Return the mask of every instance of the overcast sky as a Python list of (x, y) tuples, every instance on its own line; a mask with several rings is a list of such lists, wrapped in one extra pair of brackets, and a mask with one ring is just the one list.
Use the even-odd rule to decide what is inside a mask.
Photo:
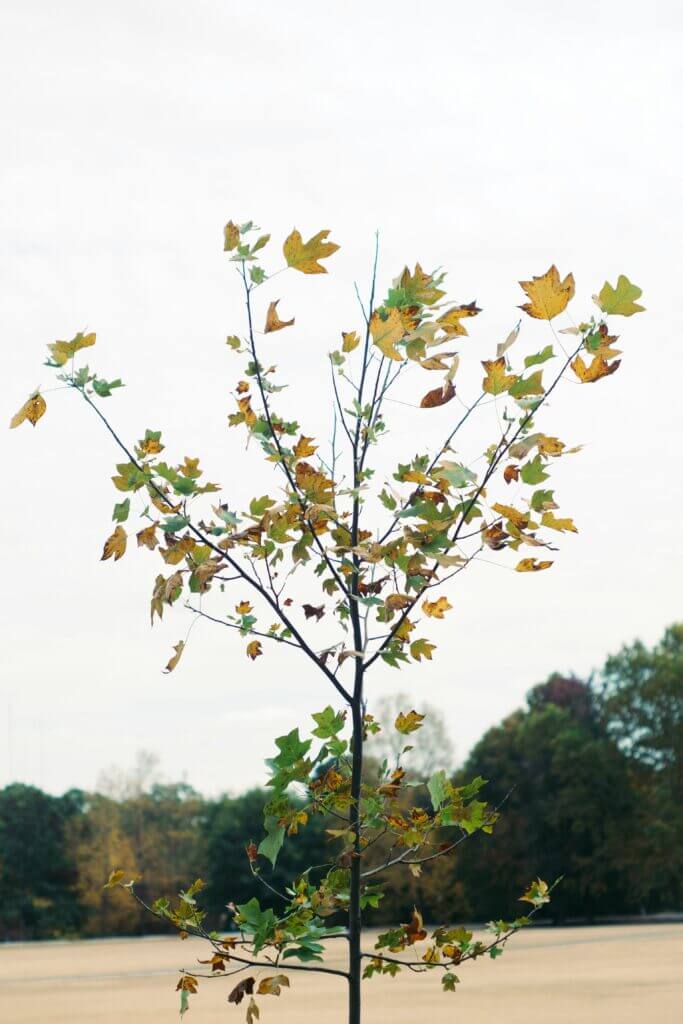
[[(591, 314), (591, 294), (623, 271), (642, 286), (648, 314), (621, 321), (624, 359), (617, 375), (594, 386), (561, 387), (545, 422), (568, 442), (587, 445), (552, 474), (564, 513), (573, 515), (582, 532), (565, 540), (551, 572), (525, 577), (482, 563), (460, 576), (449, 619), (431, 634), (440, 647), (430, 671), (379, 669), (369, 699), (399, 687), (444, 709), (460, 759), (483, 730), (520, 704), (527, 689), (555, 669), (586, 674), (621, 644), (639, 637), (650, 643), (681, 614), (681, 203), (681, 7), (675, 2), (486, 3), (278, 2), (4, 0), (0, 31), (1, 172), (0, 195), (0, 327), (5, 355), (1, 416), (6, 422), (34, 386), (51, 383), (43, 346), (87, 326), (99, 336), (90, 364), (127, 384), (106, 409), (129, 441), (148, 427), (163, 428), (169, 456), (197, 455), (235, 501), (276, 486), (266, 469), (244, 461), (243, 436), (225, 426), (238, 365), (223, 344), (226, 334), (243, 331), (243, 311), (233, 270), (222, 252), (222, 224), (252, 217), (275, 238), (269, 266), (280, 265), (277, 248), (294, 225), (307, 235), (326, 227), (341, 246), (326, 277), (278, 276), (259, 301), (281, 298), (281, 311), (297, 321), (269, 350), (294, 384), (285, 401), (309, 432), (325, 439), (329, 426), (326, 356), (341, 331), (359, 325), (352, 282), (366, 288), (375, 229), (381, 234), (380, 288), (409, 261), (448, 268), (452, 298), (484, 307), (461, 354), (474, 363), (488, 357), (517, 320), (518, 280), (544, 272), (552, 261), (577, 278), (574, 318)], [(200, 622), (174, 675), (160, 671), (189, 621), (179, 608), (150, 631), (148, 601), (157, 559), (133, 549), (118, 563), (99, 561), (116, 495), (110, 481), (117, 452), (73, 394), (52, 394), (44, 421), (3, 435), (3, 631), (0, 706), (0, 784), (15, 778), (56, 790), (91, 785), (112, 762), (128, 766), (140, 747), (159, 753), (167, 778), (184, 778), (208, 793), (259, 782), (273, 739), (334, 697), (304, 664), (275, 650), (252, 665), (227, 630)], [(439, 409), (432, 419), (394, 403), (392, 442), (412, 456), (451, 414)], [(550, 341), (547, 325), (525, 321), (521, 340), (533, 350)], [(484, 437), (475, 427), (466, 445), (480, 451)], [(233, 602), (217, 597), (219, 614)]]

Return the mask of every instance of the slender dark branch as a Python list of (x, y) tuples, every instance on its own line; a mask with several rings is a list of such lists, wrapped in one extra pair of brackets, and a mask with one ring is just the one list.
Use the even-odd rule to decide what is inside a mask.
[[(280, 607), (277, 601), (259, 582), (249, 575), (239, 563), (226, 551), (219, 547), (194, 524), (188, 522), (188, 528), (199, 540), (222, 558), (254, 589), (260, 594), (279, 616), (296, 641), (303, 652), (327, 677), (348, 704), (351, 700), (350, 694), (320, 660), (288, 617)], [(99, 409), (90, 399), (84, 390), (74, 386), (94, 411), (130, 462), (142, 473), (142, 467)], [(166, 505), (169, 497), (151, 480), (149, 485)]]
[[(226, 627), (242, 631), (242, 627), (238, 625), (211, 615), (187, 603), (185, 607), (198, 616)], [(283, 644), (299, 649), (299, 644), (295, 642), (273, 634), (255, 630), (251, 628), (246, 635), (251, 635), (274, 641)]]

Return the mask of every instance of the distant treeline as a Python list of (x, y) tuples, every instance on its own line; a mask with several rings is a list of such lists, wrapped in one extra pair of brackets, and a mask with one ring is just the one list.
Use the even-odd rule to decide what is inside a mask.
[[(556, 674), (529, 692), (526, 706), (486, 732), (454, 777), (459, 782), (480, 774), (489, 780), (488, 798), (503, 814), (492, 835), (477, 834), (460, 846), (455, 857), (438, 859), (415, 878), (406, 867), (391, 875), (385, 898), (375, 912), (374, 923), (403, 921), (415, 902), (429, 920), (482, 920), (515, 913), (516, 899), (532, 878), (565, 876), (554, 896), (551, 913), (558, 920), (683, 909), (683, 625), (676, 625), (651, 650), (636, 642), (608, 660), (602, 672), (588, 682)], [(215, 927), (227, 923), (226, 903), (245, 901), (260, 889), (250, 872), (244, 845), (262, 835), (262, 809), (267, 792), (255, 789), (240, 796), (205, 799), (186, 784), (146, 784), (143, 775), (106, 786), (107, 795), (73, 790), (58, 798), (27, 785), (13, 784), (0, 791), (0, 939), (29, 939), (83, 935), (135, 934), (165, 929), (121, 893), (104, 890), (101, 885), (114, 865), (143, 877), (137, 888), (143, 897), (170, 896), (199, 876), (208, 882), (201, 898)], [(287, 885), (303, 868), (330, 860), (333, 841), (325, 832), (333, 823), (316, 816), (283, 847), (275, 872), (266, 876), (277, 889)]]

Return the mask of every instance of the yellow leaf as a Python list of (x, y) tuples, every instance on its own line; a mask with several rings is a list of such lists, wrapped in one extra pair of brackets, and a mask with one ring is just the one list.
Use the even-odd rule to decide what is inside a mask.
[(550, 320), (564, 311), (575, 292), (575, 282), (572, 274), (568, 274), (562, 281), (554, 263), (545, 274), (539, 277), (534, 277), (529, 281), (519, 281), (520, 285), (531, 301), (520, 306), (522, 310), (532, 317), (546, 320)]
[(264, 331), (266, 333), (277, 331), (294, 324), (295, 320), (294, 318), (288, 321), (281, 321), (277, 314), (276, 308), (280, 300), (275, 300), (269, 304)]
[(501, 356), (495, 360), (489, 360), (481, 361), (486, 373), (486, 376), (482, 384), (483, 391), (489, 394), (496, 395), (500, 394), (508, 390), (517, 379), (517, 376), (513, 374), (507, 375), (505, 365), (505, 358)]
[(607, 363), (601, 355), (596, 354), (589, 366), (586, 366), (581, 356), (577, 355), (570, 365), (582, 383), (589, 382), (595, 382), (615, 372), (620, 365), (621, 360), (616, 360), (611, 363)]
[(236, 248), (240, 240), (240, 234), (239, 227), (230, 220), (224, 227), (224, 251), (230, 251)]
[(28, 420), (34, 427), (38, 421), (44, 414), (46, 410), (46, 402), (42, 395), (38, 393), (34, 393), (24, 404), (12, 418), (10, 422), (10, 430), (17, 427), (23, 422)]
[(395, 347), (396, 343), (401, 340), (406, 332), (398, 310), (394, 308), (382, 310), (375, 310), (371, 316), (370, 329), (374, 344), (379, 348), (386, 357), (396, 361), (403, 361), (405, 357)]
[(436, 645), (423, 638), (419, 638), (412, 642), (410, 646), (410, 652), (412, 657), (419, 662), (423, 657), (430, 661), (432, 660), (432, 652), (436, 649)]
[(115, 561), (120, 559), (125, 552), (127, 543), (127, 536), (126, 532), (122, 526), (118, 525), (112, 534), (105, 542), (102, 555), (100, 560), (107, 560), (113, 556)]
[(560, 439), (540, 434), (538, 437), (538, 451), (544, 455), (556, 457), (561, 455), (566, 446)]
[(244, 615), (249, 614), (252, 610), (252, 606), (248, 600), (244, 600), (239, 603), (235, 606), (235, 611), (240, 615)]
[(552, 566), (553, 562), (551, 561), (538, 561), (534, 558), (524, 558), (515, 567), (517, 572), (535, 572), (544, 570)]
[(400, 712), (395, 721), (395, 727), (398, 732), (402, 734), (408, 734), (420, 728), (425, 716), (416, 712), (414, 709), (406, 714)]
[(313, 455), (317, 450), (317, 446), (311, 443), (314, 439), (312, 437), (308, 437), (301, 435), (295, 446), (293, 451), (296, 458), (304, 458)]
[(125, 871), (117, 869), (111, 871), (108, 880), (102, 888), (109, 889), (118, 886), (123, 880), (125, 876)]
[(407, 595), (399, 593), (393, 593), (395, 594), (388, 595), (385, 601), (386, 608), (393, 611), (402, 609), (409, 606), (412, 602), (410, 597)]
[(445, 596), (441, 596), (434, 602), (424, 601), (422, 605), (422, 609), (428, 617), (433, 617), (437, 619), (443, 619), (445, 612), (449, 610), (453, 607)]
[(293, 230), (284, 243), (283, 251), (287, 264), (305, 274), (314, 274), (327, 273), (326, 269), (318, 261), (331, 255), (340, 248), (336, 243), (324, 241), (329, 234), (329, 230), (323, 230), (319, 232), (304, 243), (298, 230)]
[(457, 306), (443, 314), (438, 318), (437, 322), (445, 333), (447, 337), (464, 336), (468, 334), (466, 327), (461, 321), (464, 319), (475, 316), (482, 311), (476, 306), (476, 302)]
[(262, 649), (260, 641), (256, 640), (252, 640), (247, 646), (246, 652), (248, 657), (253, 661), (262, 654)]
[(257, 994), (267, 994), (279, 996), (282, 987), (290, 988), (290, 982), (288, 976), (281, 974), (265, 977), (259, 983)]
[(556, 518), (553, 513), (548, 511), (542, 514), (541, 525), (559, 532), (572, 532), (577, 533), (578, 531), (572, 519), (570, 518)]
[(348, 332), (342, 332), (342, 351), (345, 353), (349, 353), (355, 349), (360, 343), (360, 338), (356, 331)]
[(76, 352), (84, 348), (93, 346), (96, 341), (96, 336), (95, 332), (85, 335), (80, 331), (71, 341), (57, 341), (47, 345), (53, 360), (58, 366), (64, 365), (68, 360), (74, 356)]
[(185, 643), (184, 641), (179, 641), (174, 647), (175, 652), (168, 662), (164, 671), (169, 674), (177, 665), (182, 655), (184, 649)]
[(252, 995), (249, 1002), (246, 1013), (246, 1024), (253, 1024), (254, 1020), (260, 1019), (260, 1011), (256, 1002)]
[(156, 536), (157, 523), (153, 521), (153, 523), (136, 534), (138, 547), (145, 546), (150, 550), (154, 550), (158, 544), (158, 540)]
[(498, 503), (491, 505), (492, 510), (504, 517), (520, 529), (524, 529), (527, 525), (529, 521), (529, 514), (521, 512), (513, 507)]

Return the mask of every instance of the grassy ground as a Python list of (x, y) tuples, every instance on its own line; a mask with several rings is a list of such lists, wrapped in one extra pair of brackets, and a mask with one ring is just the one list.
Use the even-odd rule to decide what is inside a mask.
[[(407, 972), (398, 978), (373, 979), (364, 983), (366, 1024), (421, 1024), (458, 1019), (478, 1024), (630, 1024), (678, 1024), (683, 1018), (683, 923), (562, 929), (538, 928), (516, 937), (499, 960), (464, 965), (457, 994), (442, 993), (436, 972), (423, 978)], [(176, 968), (192, 968), (205, 950), (194, 939), (154, 938), (64, 943), (34, 943), (0, 947), (0, 988), (3, 1021), (19, 1024), (163, 1024), (177, 1020), (178, 995), (174, 992)], [(292, 989), (278, 998), (261, 998), (261, 1024), (343, 1024), (345, 1017), (345, 981), (322, 976), (292, 977)], [(229, 979), (202, 982), (198, 995), (193, 997), (186, 1024), (244, 1020), (244, 1004), (238, 1007), (227, 1003)], [(330, 951), (330, 964), (340, 963), (344, 942), (336, 941)], [(371, 935), (364, 945), (371, 949)]]

